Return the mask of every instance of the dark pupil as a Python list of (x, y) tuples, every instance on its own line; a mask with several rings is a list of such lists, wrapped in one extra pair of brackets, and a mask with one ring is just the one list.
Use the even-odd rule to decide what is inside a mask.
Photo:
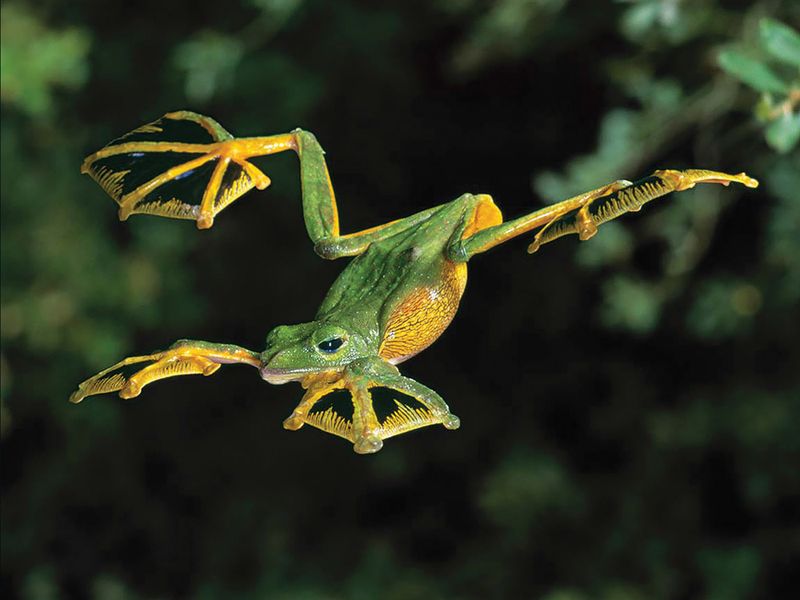
[(332, 339), (324, 341), (318, 344), (318, 348), (322, 351), (328, 353), (332, 353), (339, 349), (343, 345), (343, 340), (340, 338), (332, 338)]

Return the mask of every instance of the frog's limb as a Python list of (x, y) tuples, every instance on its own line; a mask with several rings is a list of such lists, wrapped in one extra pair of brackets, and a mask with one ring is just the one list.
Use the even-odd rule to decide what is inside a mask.
[(259, 354), (238, 346), (227, 344), (218, 344), (201, 341), (180, 340), (166, 350), (147, 355), (127, 358), (81, 383), (78, 388), (70, 397), (70, 402), (79, 403), (87, 396), (118, 391), (121, 398), (132, 398), (139, 395), (143, 387), (155, 381), (174, 376), (200, 374), (207, 376), (217, 371), (222, 364), (240, 363), (257, 367), (261, 365)]
[(85, 159), (81, 170), (94, 178), (119, 205), (119, 217), (123, 221), (133, 214), (150, 214), (173, 218), (195, 220), (199, 229), (211, 228), (217, 214), (252, 188), (265, 189), (272, 181), (249, 159), (291, 150), (297, 153), (300, 160), (304, 218), (307, 230), (317, 252), (326, 259), (358, 254), (370, 244), (424, 220), (434, 209), (400, 220), (346, 235), (340, 235), (336, 201), (323, 151), (313, 134), (299, 129), (289, 133), (262, 137), (235, 138), (213, 119), (188, 111), (170, 113), (115, 140)]
[(393, 221), (354, 233), (342, 235), (335, 235), (323, 237), (315, 242), (315, 250), (317, 254), (326, 259), (333, 259), (348, 256), (354, 256), (360, 254), (372, 243), (385, 239), (416, 225), (426, 220), (441, 207), (435, 207), (420, 212), (405, 218)]
[[(270, 184), (270, 179), (248, 161), (243, 145), (212, 119), (186, 110), (167, 114), (116, 139), (84, 160), (81, 171), (93, 177), (119, 205), (119, 218), (124, 221), (132, 214), (151, 214), (174, 218), (195, 220), (200, 228), (210, 227), (215, 214), (253, 187), (264, 188)], [(271, 142), (278, 147), (287, 142), (279, 137)]]
[(384, 439), (429, 425), (441, 424), (450, 429), (457, 429), (461, 423), (436, 392), (409, 378), (401, 376), (395, 367), (379, 359), (364, 359), (351, 364), (343, 372), (315, 375), (303, 382), (308, 391), (284, 424), (285, 429), (297, 430), (306, 423), (352, 442), (357, 453), (374, 453), (382, 448)]
[(715, 183), (727, 186), (734, 181), (751, 188), (758, 187), (758, 182), (743, 173), (734, 175), (708, 170), (690, 169), (685, 171), (669, 170), (657, 170), (649, 177), (633, 182), (620, 180), (545, 208), (517, 219), (482, 229), (473, 234), (454, 241), (449, 251), (454, 260), (467, 260), (476, 254), (484, 252), (521, 234), (540, 228), (528, 249), (529, 254), (537, 251), (541, 245), (568, 234), (577, 234), (581, 240), (587, 240), (596, 234), (598, 226), (625, 213), (639, 211), (644, 204), (668, 193), (689, 189), (700, 183)]

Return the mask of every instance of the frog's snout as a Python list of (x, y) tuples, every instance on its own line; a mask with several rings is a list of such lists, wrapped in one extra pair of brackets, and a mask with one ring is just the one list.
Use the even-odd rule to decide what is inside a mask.
[(264, 380), (271, 384), (277, 385), (300, 380), (311, 372), (315, 371), (316, 369), (302, 363), (291, 348), (282, 350), (269, 348), (260, 354), (261, 364), (259, 368), (259, 373)]
[(259, 369), (261, 377), (270, 384), (278, 385), (301, 379), (307, 372), (307, 370), (295, 369), (272, 368), (267, 364), (263, 364)]

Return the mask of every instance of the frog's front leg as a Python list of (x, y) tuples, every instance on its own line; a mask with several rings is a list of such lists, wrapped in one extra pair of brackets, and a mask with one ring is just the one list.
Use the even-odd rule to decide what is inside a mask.
[(70, 397), (70, 402), (79, 403), (87, 396), (118, 391), (121, 398), (132, 398), (139, 395), (143, 387), (155, 381), (175, 376), (199, 374), (206, 376), (213, 374), (224, 364), (247, 364), (251, 366), (261, 367), (260, 354), (241, 347), (229, 344), (219, 344), (201, 341), (179, 340), (168, 349), (147, 355), (129, 357), (79, 384), (78, 389)]
[(341, 372), (334, 374), (313, 375), (302, 383), (308, 389), (300, 403), (284, 423), (284, 428), (296, 430), (306, 423), (322, 430), (344, 438), (352, 442), (357, 453), (374, 453), (382, 448), (384, 439), (428, 425), (441, 424), (449, 429), (458, 429), (460, 421), (436, 392), (411, 379), (401, 375), (396, 367), (377, 357), (355, 360)]
[(317, 403), (322, 396), (335, 390), (344, 389), (344, 382), (340, 372), (324, 372), (319, 374), (315, 374), (305, 378), (300, 382), (306, 391), (300, 402), (289, 417), (284, 420), (283, 425), (285, 429), (294, 431), (300, 429), (305, 423), (306, 416), (311, 408)]
[(345, 370), (346, 384), (354, 395), (354, 450), (358, 453), (374, 453), (382, 448), (384, 439), (428, 425), (441, 424), (447, 429), (454, 430), (460, 426), (460, 419), (450, 412), (449, 407), (436, 392), (414, 380), (401, 375), (396, 367), (381, 359), (367, 359), (356, 360)]
[(595, 234), (599, 226), (626, 213), (640, 210), (644, 204), (669, 193), (690, 189), (699, 183), (713, 183), (725, 185), (736, 182), (752, 188), (757, 187), (759, 182), (742, 173), (735, 175), (714, 171), (695, 169), (681, 170), (657, 170), (649, 177), (633, 182), (619, 180), (591, 191), (557, 203), (514, 220), (479, 229), (474, 233), (458, 237), (450, 244), (450, 255), (453, 260), (463, 261), (529, 231), (540, 229), (527, 249), (531, 253), (536, 252), (540, 246), (567, 234), (577, 234), (581, 240), (587, 240)]

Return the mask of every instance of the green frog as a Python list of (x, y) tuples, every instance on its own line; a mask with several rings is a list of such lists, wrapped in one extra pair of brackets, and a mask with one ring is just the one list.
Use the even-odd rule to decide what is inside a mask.
[(330, 288), (312, 322), (274, 327), (267, 336), (264, 351), (256, 352), (236, 345), (181, 339), (167, 349), (125, 359), (81, 383), (69, 399), (76, 404), (91, 395), (117, 391), (123, 399), (138, 396), (147, 384), (165, 378), (190, 374), (212, 375), (224, 364), (245, 364), (256, 368), (263, 379), (272, 385), (298, 381), (306, 392), (283, 426), (293, 431), (307, 424), (350, 441), (356, 453), (373, 453), (381, 449), (386, 438), (437, 423), (448, 429), (458, 429), (460, 421), (435, 391), (401, 374), (397, 366), (430, 346), (452, 322), (465, 289), (469, 259), (521, 234), (536, 231), (527, 251), (534, 252), (542, 245), (570, 233), (588, 241), (602, 224), (670, 192), (687, 190), (699, 183), (759, 185), (744, 173), (735, 175), (700, 169), (660, 170), (638, 181), (619, 180), (506, 222), (489, 194), (463, 194), (454, 200), (401, 219), (354, 233), (341, 234), (335, 197), (323, 150), (313, 134), (300, 129), (281, 135), (235, 138), (213, 119), (188, 111), (173, 112), (118, 138), (85, 159), (82, 167), (118, 204), (121, 221), (136, 213), (194, 220), (200, 230), (212, 227), (216, 216), (232, 202), (254, 188), (264, 190), (271, 179), (252, 162), (253, 158), (291, 150), (299, 156), (304, 221), (316, 253), (326, 259), (353, 257)]

